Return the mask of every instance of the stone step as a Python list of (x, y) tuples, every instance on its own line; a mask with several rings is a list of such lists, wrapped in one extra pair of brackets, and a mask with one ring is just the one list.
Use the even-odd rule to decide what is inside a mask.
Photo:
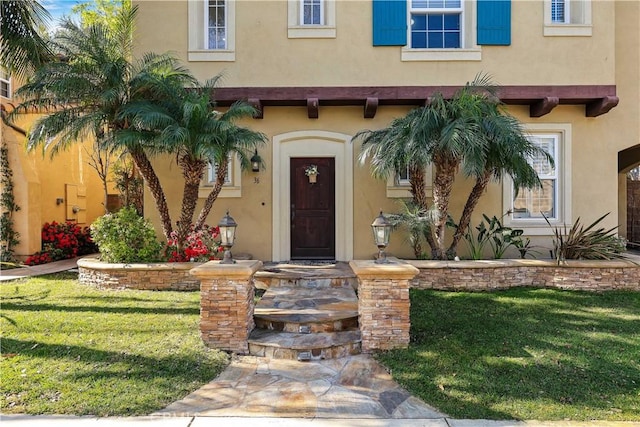
[(257, 289), (268, 289), (273, 287), (286, 286), (293, 286), (316, 289), (337, 288), (344, 287), (356, 289), (358, 285), (357, 278), (347, 263), (341, 262), (336, 262), (328, 263), (325, 262), (321, 263), (306, 263), (302, 264), (282, 263), (267, 263), (262, 270), (257, 272), (254, 276), (254, 282)]
[(315, 289), (292, 286), (280, 286), (269, 288), (255, 306), (254, 317), (257, 328), (295, 333), (310, 333), (333, 332), (358, 329), (358, 302), (356, 294), (352, 288), (337, 288)]
[(304, 334), (258, 329), (253, 330), (249, 338), (249, 353), (253, 356), (304, 361), (340, 358), (361, 353), (361, 335), (359, 331), (347, 331), (326, 333)]

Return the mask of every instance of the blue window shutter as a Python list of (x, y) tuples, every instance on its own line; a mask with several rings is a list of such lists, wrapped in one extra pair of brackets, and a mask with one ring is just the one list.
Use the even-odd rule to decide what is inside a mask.
[(373, 46), (403, 46), (407, 44), (407, 0), (373, 0)]
[(511, 45), (511, 0), (477, 0), (477, 43), (480, 45)]

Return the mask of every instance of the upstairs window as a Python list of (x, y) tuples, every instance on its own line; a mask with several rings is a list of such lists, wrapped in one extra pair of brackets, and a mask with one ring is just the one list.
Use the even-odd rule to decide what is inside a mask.
[(4, 98), (8, 98), (10, 99), (12, 95), (11, 88), (11, 79), (9, 74), (5, 71), (1, 69), (0, 70), (0, 96)]
[(194, 0), (188, 2), (188, 38), (189, 42), (188, 61), (235, 61), (235, 0)]
[(205, 13), (207, 23), (205, 37), (206, 35), (205, 45), (209, 49), (218, 49), (222, 50), (227, 49), (227, 29), (226, 24), (227, 20), (226, 13), (227, 15), (226, 0), (208, 0)]
[(336, 0), (288, 0), (288, 38), (336, 38)]
[(410, 47), (414, 49), (428, 49), (461, 48), (463, 37), (462, 31), (463, 13), (463, 6), (461, 0), (411, 0), (410, 5)]
[(591, 17), (591, 0), (544, 0), (544, 36), (592, 36)]
[(568, 10), (569, 3), (564, 0), (551, 0), (551, 23), (570, 23), (569, 17)]
[(300, 21), (302, 25), (324, 25), (324, 4), (323, 0), (301, 0), (301, 9), (300, 7), (301, 14)]

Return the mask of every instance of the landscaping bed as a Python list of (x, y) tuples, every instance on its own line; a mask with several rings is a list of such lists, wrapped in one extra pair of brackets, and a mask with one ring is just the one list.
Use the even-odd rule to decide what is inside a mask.
[(631, 290), (640, 291), (640, 257), (632, 256), (632, 260), (569, 260), (559, 265), (554, 260), (533, 260), (515, 259), (460, 261), (419, 261), (413, 260), (407, 261), (421, 271), (411, 282), (412, 287), (420, 289), (452, 290), (459, 291), (485, 291), (518, 287), (538, 287), (574, 290), (599, 291), (616, 290)]
[(105, 263), (96, 258), (85, 258), (78, 261), (79, 279), (80, 283), (100, 288), (119, 289), (190, 291), (200, 290), (200, 281), (189, 274), (190, 270), (202, 263), (184, 262), (156, 263)]

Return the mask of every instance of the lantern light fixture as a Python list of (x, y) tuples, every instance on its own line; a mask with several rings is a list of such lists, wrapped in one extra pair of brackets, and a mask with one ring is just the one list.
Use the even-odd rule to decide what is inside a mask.
[(371, 224), (375, 243), (378, 248), (379, 252), (375, 262), (377, 264), (387, 264), (391, 262), (386, 257), (385, 249), (389, 243), (391, 228), (391, 224), (383, 214), (381, 210), (379, 216), (375, 218), (374, 222)]
[(255, 149), (254, 155), (250, 158), (252, 172), (259, 172), (260, 168), (260, 164), (262, 163), (262, 160), (258, 153), (257, 149)]
[(236, 235), (236, 229), (238, 225), (233, 218), (229, 215), (229, 211), (227, 211), (225, 216), (221, 220), (218, 225), (220, 232), (221, 242), (221, 246), (225, 248), (223, 259), (220, 263), (223, 264), (234, 264), (236, 261), (232, 259), (231, 248), (234, 244)]

